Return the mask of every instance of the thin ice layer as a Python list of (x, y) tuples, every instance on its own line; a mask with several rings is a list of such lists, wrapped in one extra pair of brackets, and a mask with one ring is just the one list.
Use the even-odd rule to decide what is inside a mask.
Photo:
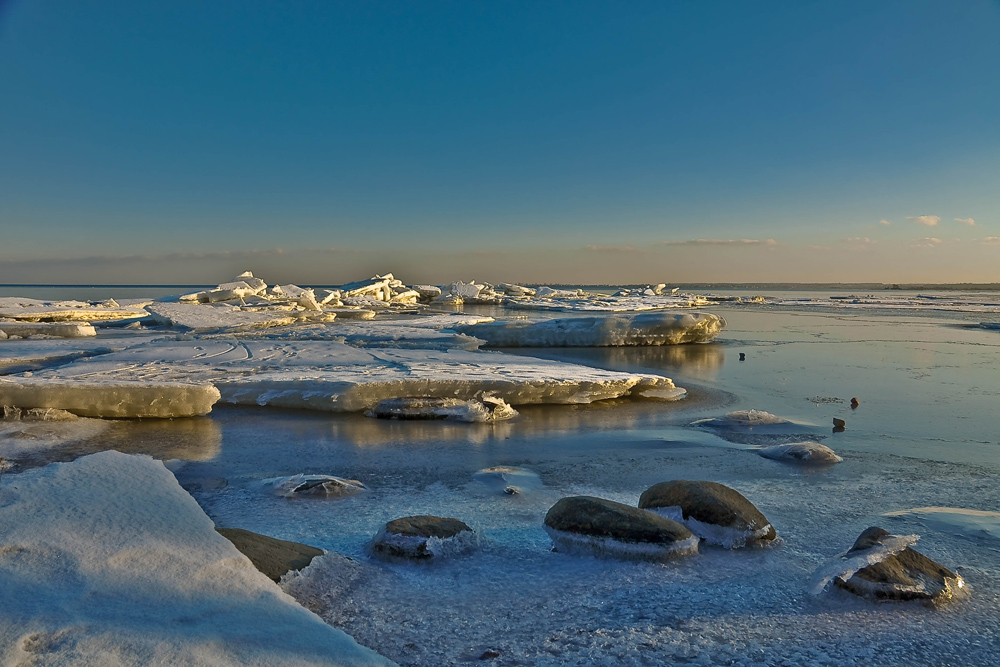
[(0, 486), (0, 609), (0, 661), (6, 664), (245, 665), (387, 665), (392, 664), (298, 605), (214, 529), (214, 525), (163, 465), (148, 457), (105, 452), (64, 464), (56, 464), (4, 478)]
[(219, 390), (209, 384), (194, 384), (175, 381), (156, 381), (150, 382), (65, 380), (44, 378), (0, 377), (0, 406), (13, 406), (21, 408), (54, 408), (68, 411), (79, 416), (113, 418), (163, 418), (201, 416), (210, 413), (212, 405), (220, 398)]
[(513, 320), (455, 327), (458, 331), (486, 340), (489, 345), (495, 347), (627, 346), (669, 345), (706, 342), (715, 338), (726, 324), (724, 318), (708, 313), (642, 313), (601, 317), (562, 318), (540, 321)]
[(630, 560), (650, 560), (654, 561), (667, 560), (697, 553), (699, 538), (694, 535), (688, 538), (669, 543), (627, 542), (605, 536), (588, 535), (554, 529), (545, 524), (544, 528), (552, 540), (556, 550), (565, 553), (603, 558), (614, 558)]
[(577, 404), (627, 396), (676, 399), (685, 393), (668, 378), (650, 374), (634, 374), (591, 368), (572, 364), (490, 352), (455, 350), (387, 349), (359, 349), (342, 343), (319, 341), (217, 340), (155, 341), (117, 353), (78, 361), (34, 376), (51, 379), (86, 379), (96, 382), (171, 382), (180, 381), (214, 383), (222, 393), (222, 400), (230, 403), (351, 412), (367, 410), (384, 398), (434, 397), (470, 400), (486, 392), (512, 405), (535, 403)]

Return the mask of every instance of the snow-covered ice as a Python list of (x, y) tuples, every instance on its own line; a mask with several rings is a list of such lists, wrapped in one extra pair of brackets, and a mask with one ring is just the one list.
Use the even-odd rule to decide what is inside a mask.
[(0, 330), (7, 338), (17, 336), (21, 337), (36, 336), (44, 336), (64, 338), (76, 338), (96, 336), (96, 330), (90, 323), (37, 322), (16, 322), (0, 321)]
[(211, 521), (162, 464), (148, 457), (107, 452), (4, 477), (0, 484), (0, 657), (4, 664), (234, 665), (392, 665), (299, 605), (250, 563), (230, 542), (216, 532)]
[(336, 341), (205, 340), (153, 341), (116, 353), (90, 358), (34, 374), (33, 382), (62, 381), (67, 388), (86, 379), (96, 385), (120, 382), (156, 383), (197, 382), (214, 384), (221, 391), (223, 402), (349, 412), (367, 410), (385, 398), (433, 397), (469, 400), (487, 393), (513, 405), (536, 403), (577, 404), (627, 396), (674, 400), (685, 395), (670, 379), (659, 375), (625, 373), (493, 352), (381, 348), (359, 349)]
[(107, 320), (119, 320), (145, 317), (146, 313), (142, 306), (150, 301), (140, 301), (123, 307), (112, 299), (105, 302), (57, 301), (49, 301), (19, 297), (0, 297), (0, 318), (6, 318), (29, 322), (45, 321), (50, 322), (87, 322)]
[(559, 318), (539, 321), (509, 320), (480, 324), (458, 326), (456, 330), (484, 340), (492, 347), (514, 347), (668, 345), (706, 342), (715, 338), (726, 325), (724, 318), (708, 313), (687, 313), (681, 314), (641, 313), (637, 314), (579, 318), (575, 317)]

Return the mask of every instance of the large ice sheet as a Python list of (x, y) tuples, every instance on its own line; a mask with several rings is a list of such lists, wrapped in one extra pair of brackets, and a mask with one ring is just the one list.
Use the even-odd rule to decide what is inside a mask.
[(490, 346), (499, 347), (617, 346), (638, 345), (667, 345), (704, 342), (714, 339), (726, 324), (724, 318), (708, 313), (642, 313), (637, 314), (596, 317), (571, 317), (537, 321), (513, 320), (461, 326), (456, 327), (458, 331), (486, 340)]
[(147, 315), (141, 307), (145, 302), (131, 304), (123, 307), (113, 300), (96, 303), (76, 301), (47, 301), (22, 297), (0, 297), (0, 318), (7, 318), (30, 322), (47, 321), (61, 322), (78, 321), (83, 322), (137, 318)]
[(48, 380), (107, 382), (203, 382), (217, 385), (225, 402), (348, 412), (367, 410), (384, 398), (435, 397), (469, 400), (488, 392), (510, 404), (547, 403), (576, 404), (626, 396), (675, 399), (685, 394), (669, 378), (650, 374), (632, 374), (493, 352), (381, 348), (361, 349), (335, 341), (210, 340), (155, 341), (117, 353), (86, 359), (36, 374), (37, 381)]
[(183, 327), (194, 330), (210, 330), (240, 328), (264, 328), (294, 324), (302, 319), (297, 311), (250, 311), (242, 310), (237, 306), (222, 304), (154, 303), (147, 307), (148, 312), (158, 323)]
[(133, 339), (122, 338), (86, 339), (51, 339), (7, 340), (0, 342), (0, 371), (14, 367), (53, 363), (72, 360), (76, 358), (108, 353), (126, 348), (132, 345), (146, 342), (147, 338), (137, 336)]
[(131, 381), (109, 380), (89, 381), (85, 379), (64, 380), (51, 378), (21, 377), (9, 376), (0, 378), (0, 406), (24, 408), (52, 408), (64, 410), (80, 416), (112, 418), (164, 418), (201, 416), (209, 413), (213, 404), (220, 398), (219, 391), (208, 383), (196, 384), (180, 381)]
[(297, 604), (214, 529), (214, 525), (162, 464), (148, 457), (106, 452), (4, 478), (0, 485), (0, 623), (0, 660), (5, 664), (90, 665), (392, 665)]
[(34, 322), (16, 322), (0, 321), (0, 331), (7, 337), (17, 336), (21, 337), (36, 336), (44, 336), (66, 338), (75, 338), (96, 336), (96, 330), (90, 323)]

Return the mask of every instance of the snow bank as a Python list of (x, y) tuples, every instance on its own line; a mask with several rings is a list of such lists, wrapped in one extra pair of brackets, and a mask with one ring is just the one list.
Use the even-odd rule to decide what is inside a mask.
[(577, 404), (627, 396), (677, 400), (686, 393), (668, 378), (650, 374), (632, 374), (493, 352), (455, 350), (391, 349), (360, 349), (342, 343), (322, 341), (227, 340), (153, 341), (116, 353), (80, 360), (57, 369), (35, 373), (35, 378), (71, 380), (77, 378), (95, 382), (205, 382), (218, 386), (224, 401), (232, 403), (348, 412), (369, 410), (382, 399), (412, 397), (473, 399), (486, 393), (513, 405), (533, 403)]
[(180, 382), (92, 381), (5, 377), (0, 379), (0, 405), (24, 408), (57, 408), (80, 416), (114, 418), (165, 418), (208, 415), (212, 406), (220, 397), (219, 390), (208, 384), (189, 384)]
[(706, 313), (665, 314), (661, 313), (643, 313), (631, 315), (617, 315), (604, 317), (560, 318), (536, 322), (517, 320), (458, 326), (458, 331), (486, 340), (488, 345), (495, 347), (518, 347), (667, 345), (706, 342), (715, 338), (726, 324), (725, 320), (717, 315)]
[(6, 664), (225, 665), (392, 665), (298, 605), (213, 528), (213, 523), (161, 464), (147, 457), (106, 452), (9, 476), (0, 481), (0, 598), (0, 661)]

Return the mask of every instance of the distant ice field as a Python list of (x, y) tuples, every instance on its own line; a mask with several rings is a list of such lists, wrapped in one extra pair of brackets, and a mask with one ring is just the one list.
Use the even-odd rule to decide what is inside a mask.
[[(988, 293), (961, 293), (958, 304), (916, 299), (845, 305), (840, 293), (768, 293), (769, 301), (720, 301), (697, 309), (724, 316), (727, 326), (713, 343), (646, 347), (521, 347), (494, 351), (620, 373), (668, 377), (689, 393), (679, 402), (624, 398), (574, 405), (523, 405), (517, 419), (495, 424), (380, 421), (360, 415), (221, 405), (204, 418), (104, 422), (98, 431), (87, 418), (73, 437), (73, 425), (25, 423), (2, 432), (25, 467), (110, 448), (174, 460), (169, 467), (218, 526), (242, 528), (313, 545), (352, 557), (354, 564), (319, 560), (285, 589), (332, 624), (401, 665), (476, 664), (487, 650), (500, 654), (487, 664), (517, 665), (994, 665), (1000, 644), (1000, 435), (995, 416), (1000, 393), (1000, 334), (978, 323), (997, 320)], [(699, 555), (666, 564), (623, 562), (555, 553), (541, 523), (548, 508), (566, 495), (593, 495), (633, 505), (648, 485), (672, 479), (705, 479), (732, 486), (758, 506), (778, 531), (779, 543), (772, 548), (732, 551), (703, 547)], [(919, 534), (918, 550), (964, 576), (972, 592), (967, 600), (936, 609), (913, 604), (874, 604), (841, 591), (811, 594), (814, 573), (873, 524), (899, 535)], [(428, 567), (370, 559), (366, 545), (386, 521), (415, 513), (457, 517), (481, 534), (481, 550)], [(369, 490), (343, 499), (285, 498), (261, 491), (261, 480), (298, 474), (322, 474), (360, 480)], [(844, 459), (834, 466), (813, 469), (757, 456), (763, 446), (809, 440), (823, 443)], [(705, 429), (693, 422), (738, 410), (762, 410), (792, 422), (775, 431)], [(492, 466), (514, 466), (539, 480), (510, 496), (476, 476)], [(35, 362), (38, 375), (59, 374), (68, 352), (62, 340), (49, 361), (25, 339), (16, 369)], [(456, 310), (478, 316), (544, 318), (576, 315), (467, 305)], [(129, 332), (101, 330), (85, 350), (120, 349)], [(258, 345), (285, 340), (289, 332), (254, 331)], [(166, 330), (149, 327), (134, 342), (146, 343)], [(363, 348), (365, 322), (351, 323), (350, 330)], [(100, 356), (87, 356), (76, 367), (102, 367)], [(453, 349), (434, 332), (423, 340)], [(846, 421), (844, 432), (832, 433), (834, 417)]]

